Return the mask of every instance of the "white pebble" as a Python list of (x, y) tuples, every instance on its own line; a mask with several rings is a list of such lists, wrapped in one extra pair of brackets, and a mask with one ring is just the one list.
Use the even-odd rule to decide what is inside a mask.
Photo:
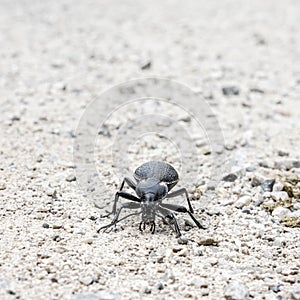
[(238, 208), (243, 208), (244, 206), (248, 206), (251, 202), (251, 197), (247, 195), (245, 195), (241, 197), (235, 202), (235, 207)]
[(2, 181), (0, 183), (0, 190), (5, 190), (6, 188), (6, 183)]
[(276, 217), (280, 219), (281, 220), (285, 217), (289, 215), (290, 214), (290, 210), (287, 208), (279, 206), (280, 207), (277, 207), (273, 210), (272, 215), (274, 217)]
[(280, 181), (276, 181), (273, 187), (273, 192), (275, 192), (282, 191), (284, 186), (283, 185)]
[(282, 191), (275, 191), (277, 192), (272, 192), (270, 193), (272, 198), (276, 201), (284, 201), (289, 199), (289, 197), (287, 193), (288, 192)]
[(229, 300), (244, 300), (248, 299), (248, 289), (242, 284), (238, 282), (231, 282), (227, 287), (225, 291), (225, 298)]

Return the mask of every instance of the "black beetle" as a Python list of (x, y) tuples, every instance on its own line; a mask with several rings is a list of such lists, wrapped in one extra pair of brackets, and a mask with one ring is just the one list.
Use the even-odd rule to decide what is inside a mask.
[[(103, 229), (105, 230), (128, 217), (134, 215), (142, 214), (142, 220), (139, 227), (141, 231), (145, 230), (146, 225), (150, 225), (150, 230), (153, 234), (155, 231), (155, 217), (158, 216), (164, 219), (167, 218), (173, 222), (178, 238), (181, 234), (178, 224), (172, 211), (179, 212), (188, 213), (197, 226), (198, 228), (205, 229), (205, 228), (193, 215), (194, 210), (193, 209), (188, 196), (187, 190), (183, 188), (171, 193), (168, 192), (178, 183), (179, 179), (177, 171), (169, 164), (161, 161), (151, 161), (143, 164), (135, 170), (134, 177), (137, 183), (135, 183), (132, 179), (125, 177), (121, 185), (120, 190), (116, 192), (112, 212), (105, 216), (106, 217), (113, 213), (115, 216), (111, 223), (100, 228), (98, 232)], [(170, 198), (178, 196), (184, 194), (185, 194), (189, 209), (180, 205), (166, 203), (162, 203), (163, 198)], [(130, 214), (120, 220), (119, 218), (122, 209), (136, 209), (140, 208), (142, 209), (138, 212)], [(125, 182), (136, 192), (137, 196), (135, 196), (122, 190), (124, 186)], [(117, 211), (117, 204), (119, 197), (121, 197), (133, 201), (122, 204), (120, 208)]]

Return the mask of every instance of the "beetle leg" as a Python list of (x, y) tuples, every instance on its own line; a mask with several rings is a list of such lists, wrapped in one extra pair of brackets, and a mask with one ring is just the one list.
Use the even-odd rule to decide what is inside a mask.
[(145, 231), (146, 227), (146, 223), (143, 221), (141, 221), (139, 226), (139, 230), (142, 232)]
[[(146, 228), (146, 222), (142, 221), (141, 223), (140, 221), (139, 229), (142, 233)], [(150, 223), (150, 231), (153, 235), (155, 232), (155, 222), (153, 221), (151, 222)]]
[(188, 209), (183, 206), (174, 204), (162, 203), (161, 206), (165, 208), (169, 209), (173, 211), (178, 212), (188, 213), (194, 222), (197, 226), (198, 228), (202, 229), (206, 229), (206, 227), (201, 224), (193, 215)]
[(158, 210), (164, 215), (162, 216), (170, 218), (173, 221), (176, 233), (176, 237), (180, 237), (181, 235), (181, 233), (176, 219), (173, 213), (167, 209), (164, 208), (160, 206), (159, 205)]
[(140, 222), (139, 227), (139, 229), (142, 233), (143, 231), (143, 227), (142, 229), (143, 222)]
[[(120, 197), (137, 202), (141, 202), (141, 200), (137, 197), (127, 192), (125, 192), (121, 190), (120, 190), (116, 192), (114, 202), (113, 207), (111, 212), (101, 217), (107, 217), (112, 214), (116, 215), (117, 208), (116, 210), (118, 200), (119, 198)], [(122, 185), (121, 188), (123, 187)]]
[[(136, 212), (131, 214), (130, 214), (120, 219), (113, 225), (115, 225), (120, 222), (132, 216), (136, 215), (140, 215), (142, 213), (140, 212)], [(98, 234), (103, 228), (103, 232), (106, 232), (108, 228), (112, 227), (110, 226), (114, 226), (110, 224), (109, 224), (105, 226), (104, 226), (97, 230)]]
[(188, 193), (186, 189), (187, 188), (182, 188), (178, 190), (171, 193), (167, 194), (166, 198), (171, 198), (182, 195), (183, 194), (185, 194), (187, 202), (188, 203), (189, 209), (191, 213), (194, 213), (194, 211), (189, 198)]
[[(125, 177), (122, 182), (119, 190), (115, 195), (115, 197), (113, 207), (111, 212), (101, 217), (107, 217), (112, 214), (116, 215), (116, 208), (119, 197), (119, 196), (123, 197), (120, 195), (118, 195), (118, 192), (121, 192), (123, 190), (125, 182), (130, 186), (128, 187), (130, 187), (135, 190), (136, 186), (136, 184), (133, 180), (128, 177)], [(133, 199), (128, 199), (131, 200)], [(126, 198), (125, 196), (124, 198)]]
[(122, 204), (122, 205), (118, 210), (114, 218), (110, 224), (103, 226), (97, 230), (98, 234), (103, 228), (105, 230), (110, 227), (117, 224), (120, 220), (118, 220), (121, 212), (124, 209), (135, 209), (140, 208), (140, 204), (139, 203), (135, 203), (129, 202)]
[(131, 187), (134, 191), (136, 188), (136, 184), (131, 178), (127, 177), (125, 177), (121, 185), (120, 190), (120, 191), (123, 190), (123, 189), (125, 182), (127, 183), (129, 187)]
[(155, 223), (154, 220), (151, 224), (150, 230), (153, 235), (155, 232)]

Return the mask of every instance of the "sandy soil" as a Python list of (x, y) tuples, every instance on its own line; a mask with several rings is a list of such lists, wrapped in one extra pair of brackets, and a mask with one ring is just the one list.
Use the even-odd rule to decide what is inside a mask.
[[(0, 139), (0, 299), (60, 299), (81, 300), (114, 299), (300, 299), (300, 203), (299, 106), (300, 84), (300, 4), (297, 0), (279, 1), (151, 1), (16, 1), (0, 0)], [(139, 216), (126, 219), (110, 232), (97, 234), (97, 229), (111, 221), (100, 217), (107, 204), (111, 205), (123, 175), (130, 176), (139, 163), (152, 159), (162, 159), (172, 163), (180, 172), (179, 188), (187, 185), (197, 219), (207, 226), (207, 230), (198, 229), (185, 214), (176, 214), (184, 238), (178, 241), (171, 227), (158, 220), (156, 234), (138, 232)], [(114, 112), (95, 138), (95, 167), (97, 179), (93, 190), (80, 184), (81, 174), (86, 174), (73, 160), (74, 142), (78, 141), (78, 127), (91, 102), (101, 98), (104, 91), (128, 80), (144, 77), (156, 77), (172, 79), (189, 87), (201, 100), (195, 111), (207, 104), (218, 122), (213, 126), (225, 139), (217, 155), (223, 159), (226, 170), (216, 166), (210, 143), (189, 114), (168, 103), (160, 104), (156, 101), (145, 101), (140, 105), (130, 105), (123, 110), (117, 107), (124, 97), (135, 99), (135, 90), (124, 90), (116, 97), (100, 103), (104, 108), (98, 115), (104, 117)], [(133, 139), (129, 131), (144, 125), (144, 113), (152, 113), (158, 133)], [(188, 148), (196, 151), (197, 157), (182, 158), (183, 153), (174, 146), (173, 136), (185, 141), (175, 125), (189, 132)], [(121, 162), (108, 156), (113, 147), (118, 154), (126, 153)], [(167, 132), (174, 134), (168, 139), (161, 137)], [(212, 186), (213, 175), (220, 179)], [(172, 203), (185, 203), (180, 197)], [(191, 99), (187, 97), (185, 105), (189, 107)], [(194, 177), (186, 178), (189, 169)], [(170, 119), (160, 119), (162, 113)]]

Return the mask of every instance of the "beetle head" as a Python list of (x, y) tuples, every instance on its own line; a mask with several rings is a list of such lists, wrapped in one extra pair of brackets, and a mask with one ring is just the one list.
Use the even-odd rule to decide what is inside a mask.
[(143, 195), (145, 196), (141, 199), (142, 218), (145, 223), (149, 223), (154, 221), (155, 219), (155, 214), (157, 209), (157, 205), (160, 203), (157, 201), (155, 201), (155, 197), (156, 198), (154, 193), (149, 192)]

